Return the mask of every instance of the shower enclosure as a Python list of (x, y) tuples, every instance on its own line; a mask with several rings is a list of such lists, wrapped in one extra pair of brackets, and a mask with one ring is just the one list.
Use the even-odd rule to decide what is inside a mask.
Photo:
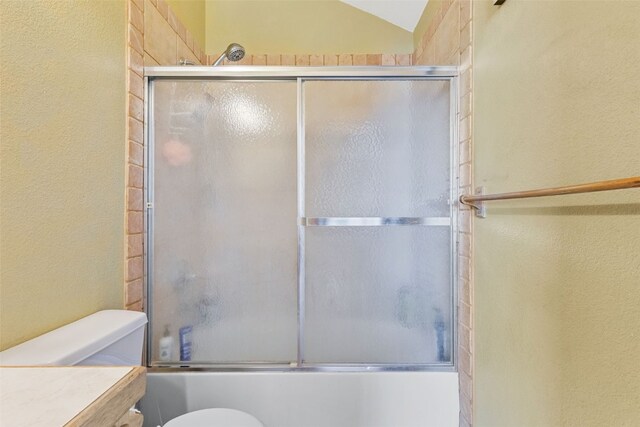
[(352, 67), (328, 68), (240, 67), (147, 67), (146, 142), (147, 309), (150, 318), (147, 353), (148, 366), (180, 368), (310, 370), (454, 370), (455, 361), (456, 313), (455, 253), (456, 203), (455, 159), (456, 69), (449, 67)]

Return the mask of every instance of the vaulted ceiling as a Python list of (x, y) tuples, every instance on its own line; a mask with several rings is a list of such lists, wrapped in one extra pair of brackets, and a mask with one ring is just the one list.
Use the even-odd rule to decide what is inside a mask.
[(413, 32), (427, 4), (428, 0), (339, 0), (344, 3), (376, 16), (408, 31)]

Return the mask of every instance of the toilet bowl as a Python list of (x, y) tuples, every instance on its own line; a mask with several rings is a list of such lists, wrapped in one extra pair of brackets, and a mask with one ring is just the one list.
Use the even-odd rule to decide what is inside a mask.
[(175, 418), (164, 424), (164, 427), (264, 427), (264, 425), (254, 417), (244, 412), (232, 409), (224, 408), (210, 408), (191, 412)]
[[(0, 365), (9, 366), (62, 366), (85, 365), (108, 366), (128, 366), (141, 364), (144, 336), (144, 328), (147, 322), (146, 314), (138, 312), (122, 310), (103, 310), (4, 351), (0, 352)], [(178, 417), (164, 425), (170, 427), (264, 427), (262, 423), (252, 416), (239, 410), (222, 408), (214, 408), (191, 412)]]

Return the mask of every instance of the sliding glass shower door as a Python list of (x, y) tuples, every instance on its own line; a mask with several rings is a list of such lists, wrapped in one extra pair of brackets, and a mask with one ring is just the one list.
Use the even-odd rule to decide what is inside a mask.
[[(288, 362), (297, 358), (297, 341), (296, 112), (296, 82), (164, 81), (154, 83), (153, 202), (152, 303), (154, 343), (159, 343), (166, 330), (174, 337), (169, 362), (180, 362), (179, 332), (182, 327), (192, 327), (192, 363)], [(154, 361), (159, 361), (159, 347), (152, 355)]]
[[(166, 76), (149, 79), (147, 192), (148, 200), (147, 298), (150, 321), (148, 364), (157, 366), (266, 367), (288, 366), (292, 368), (369, 367), (415, 369), (446, 367), (453, 365), (454, 305), (452, 179), (452, 77), (429, 78), (409, 77), (325, 78), (277, 75), (257, 78)], [(189, 353), (185, 341), (187, 336), (189, 330), (192, 344)]]
[(450, 209), (449, 81), (399, 80), (357, 81), (310, 81), (304, 83), (305, 211), (308, 226), (305, 231), (305, 279), (304, 360), (313, 363), (351, 363), (410, 364), (450, 362), (450, 343), (444, 329), (450, 329), (451, 302), (450, 267), (451, 246)]

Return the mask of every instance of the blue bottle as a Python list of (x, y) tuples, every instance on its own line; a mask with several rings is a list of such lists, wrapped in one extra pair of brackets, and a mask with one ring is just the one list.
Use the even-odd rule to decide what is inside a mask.
[(179, 329), (180, 356), (180, 361), (191, 361), (192, 353), (192, 326), (186, 326)]

